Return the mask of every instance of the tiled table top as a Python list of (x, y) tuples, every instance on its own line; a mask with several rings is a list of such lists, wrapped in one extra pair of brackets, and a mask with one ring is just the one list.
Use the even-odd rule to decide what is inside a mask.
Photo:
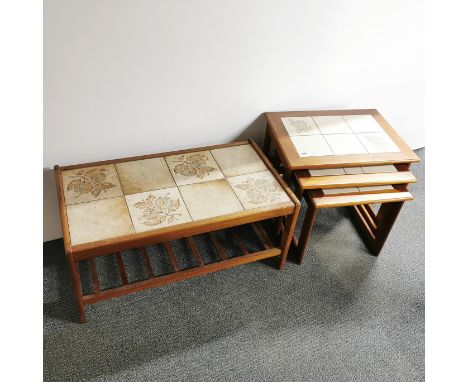
[(144, 232), (260, 208), (278, 208), (295, 205), (251, 145), (244, 144), (165, 156), (136, 160), (65, 170), (61, 171), (64, 198), (70, 236), (72, 246)]
[(419, 160), (414, 153), (390, 126), (376, 110), (334, 110), (336, 111), (292, 112), (282, 112), (266, 113), (268, 124), (275, 143), (288, 167), (292, 169), (324, 168), (331, 165), (342, 165), (400, 163), (407, 163)]

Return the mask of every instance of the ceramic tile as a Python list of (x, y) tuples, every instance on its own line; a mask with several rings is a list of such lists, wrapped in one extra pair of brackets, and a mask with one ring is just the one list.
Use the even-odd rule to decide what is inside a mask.
[(345, 175), (346, 173), (344, 169), (345, 168), (331, 168), (329, 169), (323, 169), (309, 170), (309, 174), (312, 176), (326, 176), (341, 175)]
[(398, 170), (392, 165), (382, 165), (380, 166), (363, 166), (362, 169), (364, 173), (369, 173), (367, 174), (376, 173), (383, 173), (398, 172)]
[(220, 179), (207, 182), (196, 183), (179, 187), (180, 192), (184, 200), (188, 210), (191, 216), (194, 221), (241, 211), (243, 210), (242, 205), (234, 193), (226, 179)]
[(165, 157), (167, 163), (176, 183), (178, 186), (209, 181), (209, 180), (222, 179), (224, 176), (210, 152), (208, 151), (202, 151), (191, 153), (174, 155)]
[(335, 155), (363, 154), (368, 153), (364, 147), (354, 134), (334, 134), (332, 135), (326, 135), (325, 138), (333, 151)]
[(70, 205), (66, 206), (67, 215), (72, 245), (76, 245), (86, 243), (117, 237), (134, 233), (134, 230), (124, 197), (116, 197), (114, 198), (104, 199), (100, 200)]
[(312, 135), (308, 136), (294, 136), (290, 138), (298, 153), (300, 157), (317, 156), (333, 155), (333, 153), (323, 136), (319, 135)]
[(287, 202), (292, 203), (287, 194), (269, 171), (257, 173), (228, 178), (228, 181), (245, 209), (252, 209)]
[(323, 193), (326, 195), (342, 194), (347, 193), (352, 193), (359, 192), (359, 189), (355, 187), (351, 187), (349, 188), (345, 188), (327, 189), (322, 189)]
[(152, 191), (129, 195), (125, 196), (132, 221), (136, 232), (141, 232), (189, 222), (191, 219), (184, 202), (177, 187), (163, 189)]
[(262, 160), (250, 144), (235, 146), (211, 150), (212, 155), (218, 164), (225, 177), (229, 177), (258, 172), (267, 170), (267, 168)]
[(350, 175), (351, 174), (362, 174), (363, 172), (362, 168), (360, 167), (345, 167), (344, 169), (346, 173), (346, 174)]
[(352, 133), (352, 131), (344, 119), (340, 116), (316, 116), (312, 117), (319, 128), (322, 134), (333, 134), (348, 133)]
[(394, 188), (390, 185), (380, 185), (378, 186), (374, 186), (358, 187), (360, 192), (372, 191), (387, 190), (393, 190)]
[(153, 190), (166, 188), (175, 186), (175, 183), (164, 158), (152, 158), (128, 162), (117, 163), (115, 164), (122, 188), (125, 195), (133, 194)]
[(389, 136), (385, 133), (362, 133), (357, 135), (369, 153), (395, 152), (399, 152), (399, 149)]
[(305, 117), (285, 117), (281, 118), (282, 122), (290, 136), (303, 135), (309, 135), (320, 134), (320, 132), (312, 118), (307, 116)]
[(355, 133), (376, 132), (382, 132), (384, 131), (380, 125), (375, 119), (372, 115), (366, 114), (368, 115), (347, 115), (343, 116), (343, 117), (351, 128)]
[(62, 171), (62, 177), (64, 196), (66, 205), (92, 201), (119, 196), (123, 195), (118, 176), (114, 164), (88, 167), (71, 170)]

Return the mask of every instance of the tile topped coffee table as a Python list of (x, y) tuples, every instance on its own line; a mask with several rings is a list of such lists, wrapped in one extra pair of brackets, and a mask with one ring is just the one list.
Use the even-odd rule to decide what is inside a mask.
[[(146, 156), (55, 168), (57, 187), (65, 246), (81, 320), (85, 320), (84, 305), (131, 292), (270, 257), (280, 256), (280, 269), (284, 266), (299, 208), (298, 200), (273, 168), (256, 144), (252, 142), (240, 142), (229, 144)], [(140, 247), (148, 268), (148, 275), (154, 276), (144, 245), (163, 243), (174, 266), (174, 273), (128, 284), (119, 251)], [(242, 256), (226, 259), (213, 231), (252, 223), (253, 230), (265, 247), (263, 251), (246, 254), (245, 247), (240, 244)], [(94, 261), (95, 257), (116, 252), (116, 263), (121, 273), (122, 286), (101, 291)], [(186, 237), (197, 261), (198, 267), (179, 270), (168, 241)], [(190, 236), (210, 232), (210, 237), (220, 258), (218, 262), (205, 264)], [(281, 216), (286, 217), (288, 222), (278, 245), (273, 245), (265, 229), (257, 222)], [(88, 260), (95, 293), (83, 296), (77, 266), (81, 260)]]
[[(295, 187), (297, 195), (300, 199), (305, 194), (308, 207), (299, 241), (294, 237), (294, 242), (298, 250), (299, 261), (302, 261), (318, 208), (350, 206), (365, 240), (374, 255), (379, 253), (404, 202), (413, 199), (406, 186), (416, 180), (409, 170), (411, 163), (419, 161), (418, 157), (375, 109), (337, 110), (282, 112), (266, 112), (267, 126), (264, 144), (264, 151), (283, 175), (285, 180)], [(382, 203), (381, 209), (375, 214), (369, 204)]]

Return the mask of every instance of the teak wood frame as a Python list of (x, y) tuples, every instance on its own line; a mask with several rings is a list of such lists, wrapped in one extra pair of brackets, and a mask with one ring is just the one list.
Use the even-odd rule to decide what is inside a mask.
[[(381, 251), (404, 202), (414, 199), (407, 189), (408, 184), (416, 182), (416, 179), (409, 170), (411, 163), (418, 162), (419, 158), (380, 114), (376, 109), (358, 109), (350, 110), (301, 111), (289, 112), (265, 112), (267, 124), (265, 132), (263, 150), (286, 182), (295, 186), (295, 191), (300, 201), (305, 193), (308, 206), (299, 238), (293, 237), (293, 243), (300, 263), (302, 262), (318, 209), (336, 207), (349, 206), (356, 225), (366, 245), (372, 254), (377, 256)], [(396, 153), (362, 154), (309, 157), (300, 157), (295, 148), (281, 120), (282, 117), (293, 117), (335, 115), (364, 115), (371, 114), (383, 129), (393, 140), (401, 151)], [(343, 167), (355, 167), (393, 164), (399, 172), (389, 173), (311, 177), (307, 170)], [(371, 191), (347, 195), (325, 196), (320, 189), (372, 186), (376, 185), (393, 185), (394, 191)], [(376, 215), (369, 204), (382, 204)]]
[[(272, 257), (279, 257), (278, 266), (280, 270), (284, 267), (288, 253), (300, 208), (300, 202), (254, 141), (250, 140), (239, 142), (133, 157), (61, 167), (54, 166), (64, 244), (72, 284), (81, 324), (86, 322), (85, 305), (146, 289), (155, 287), (205, 274)], [(152, 158), (241, 145), (251, 144), (254, 149), (294, 204), (281, 203), (274, 208), (265, 207), (202, 220), (135, 234), (73, 246), (71, 243), (64, 197), (61, 171), (85, 167)], [(240, 242), (242, 256), (227, 259), (214, 231), (246, 224), (250, 224), (265, 249), (249, 254)], [(95, 265), (94, 258), (108, 254), (115, 254), (122, 285), (118, 287), (101, 291)], [(143, 256), (149, 279), (129, 284), (120, 252), (128, 249), (138, 249)], [(175, 272), (155, 277), (144, 246), (159, 243), (163, 245)], [(197, 267), (179, 270), (169, 240), (185, 238), (196, 259)], [(191, 236), (208, 233), (220, 260), (214, 263), (204, 264)], [(259, 222), (278, 217), (287, 219), (277, 246), (273, 245), (267, 232)], [(92, 284), (94, 292), (87, 295), (83, 295), (78, 262), (83, 260), (88, 260)]]
[[(371, 254), (375, 256), (379, 255), (405, 201), (413, 200), (412, 195), (406, 191), (406, 185), (399, 190), (385, 191), (357, 194), (344, 194), (329, 196), (324, 196), (320, 190), (305, 191), (305, 197), (307, 204), (307, 210), (303, 225), (300, 231), (299, 239), (294, 238), (294, 245), (296, 249), (299, 265), (303, 260), (307, 244), (310, 237), (317, 213), (319, 209), (338, 207), (350, 207), (350, 211), (354, 218), (355, 224)], [(377, 214), (373, 211), (371, 204), (381, 204)]]

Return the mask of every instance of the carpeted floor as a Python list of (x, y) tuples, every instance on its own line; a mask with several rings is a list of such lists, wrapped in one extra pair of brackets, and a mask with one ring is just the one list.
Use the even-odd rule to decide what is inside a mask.
[[(320, 211), (303, 265), (289, 261), (281, 272), (264, 262), (255, 263), (100, 303), (87, 307), (88, 324), (78, 325), (76, 312), (61, 240), (44, 243), (44, 380), (49, 381), (379, 381), (424, 381), (424, 162), (411, 167), (419, 182), (410, 188), (416, 201), (406, 203), (380, 256), (376, 258), (368, 254), (344, 209)], [(142, 268), (136, 257), (128, 254), (125, 260), (132, 278)], [(103, 259), (98, 268), (104, 276), (107, 259)], [(424, 148), (416, 152), (424, 160)], [(103, 282), (113, 283), (111, 274)]]

